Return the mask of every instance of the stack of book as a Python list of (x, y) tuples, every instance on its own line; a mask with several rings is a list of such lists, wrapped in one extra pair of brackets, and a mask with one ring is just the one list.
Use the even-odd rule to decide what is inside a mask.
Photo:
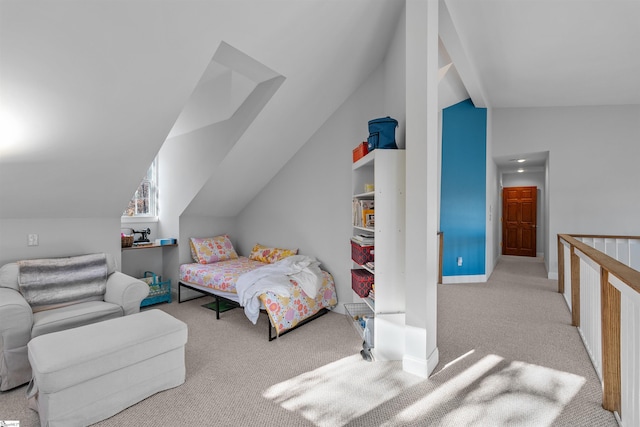
[(373, 228), (375, 224), (374, 200), (370, 200), (354, 199), (352, 211), (353, 211), (353, 225), (358, 227)]
[(372, 235), (362, 234), (358, 234), (353, 236), (352, 236), (351, 240), (361, 246), (373, 246), (374, 244), (374, 236)]

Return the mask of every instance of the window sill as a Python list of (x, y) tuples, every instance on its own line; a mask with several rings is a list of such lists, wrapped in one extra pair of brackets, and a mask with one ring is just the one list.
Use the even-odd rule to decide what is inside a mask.
[(158, 221), (158, 217), (156, 216), (122, 216), (121, 219), (121, 223), (123, 224), (146, 223), (157, 223)]

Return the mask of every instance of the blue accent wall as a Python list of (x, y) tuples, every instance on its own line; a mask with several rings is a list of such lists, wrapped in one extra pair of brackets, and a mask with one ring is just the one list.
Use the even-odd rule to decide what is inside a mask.
[[(441, 205), (440, 218), (440, 229), (444, 235), (443, 264), (443, 276), (481, 275), (485, 273), (486, 241), (486, 142), (487, 112), (485, 108), (478, 108), (468, 99), (443, 110), (442, 123)], [(462, 257), (462, 266), (458, 266), (457, 261), (458, 257)]]

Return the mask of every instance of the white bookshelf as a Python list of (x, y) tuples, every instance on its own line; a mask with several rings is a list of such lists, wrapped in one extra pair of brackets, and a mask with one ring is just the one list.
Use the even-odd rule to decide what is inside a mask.
[[(382, 150), (378, 149), (373, 151), (353, 164), (352, 193), (354, 199), (374, 199), (375, 213), (375, 226), (371, 229), (353, 226), (353, 235), (366, 231), (375, 236), (375, 261), (374, 280), (375, 288), (375, 302), (369, 298), (361, 298), (353, 291), (353, 302), (367, 304), (374, 313), (375, 319), (373, 356), (375, 360), (401, 360), (404, 352), (405, 299), (405, 273), (404, 269), (405, 253), (405, 150)], [(374, 192), (365, 192), (365, 184), (374, 184)], [(353, 268), (365, 268), (353, 262)]]

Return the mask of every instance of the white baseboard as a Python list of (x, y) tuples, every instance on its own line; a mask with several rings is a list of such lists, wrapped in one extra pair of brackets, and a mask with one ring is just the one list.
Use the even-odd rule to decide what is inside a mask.
[(474, 275), (452, 276), (443, 276), (442, 281), (443, 279), (443, 284), (464, 283), (483, 283), (487, 281), (486, 273), (482, 275)]
[(422, 378), (428, 378), (430, 374), (434, 371), (439, 361), (439, 352), (437, 346), (430, 356), (426, 359), (417, 358), (412, 356), (404, 355), (403, 358), (403, 369), (404, 371), (418, 376)]
[(437, 345), (436, 347), (427, 360), (427, 365), (428, 375), (432, 375), (431, 374), (435, 369), (439, 362), (439, 351)]

